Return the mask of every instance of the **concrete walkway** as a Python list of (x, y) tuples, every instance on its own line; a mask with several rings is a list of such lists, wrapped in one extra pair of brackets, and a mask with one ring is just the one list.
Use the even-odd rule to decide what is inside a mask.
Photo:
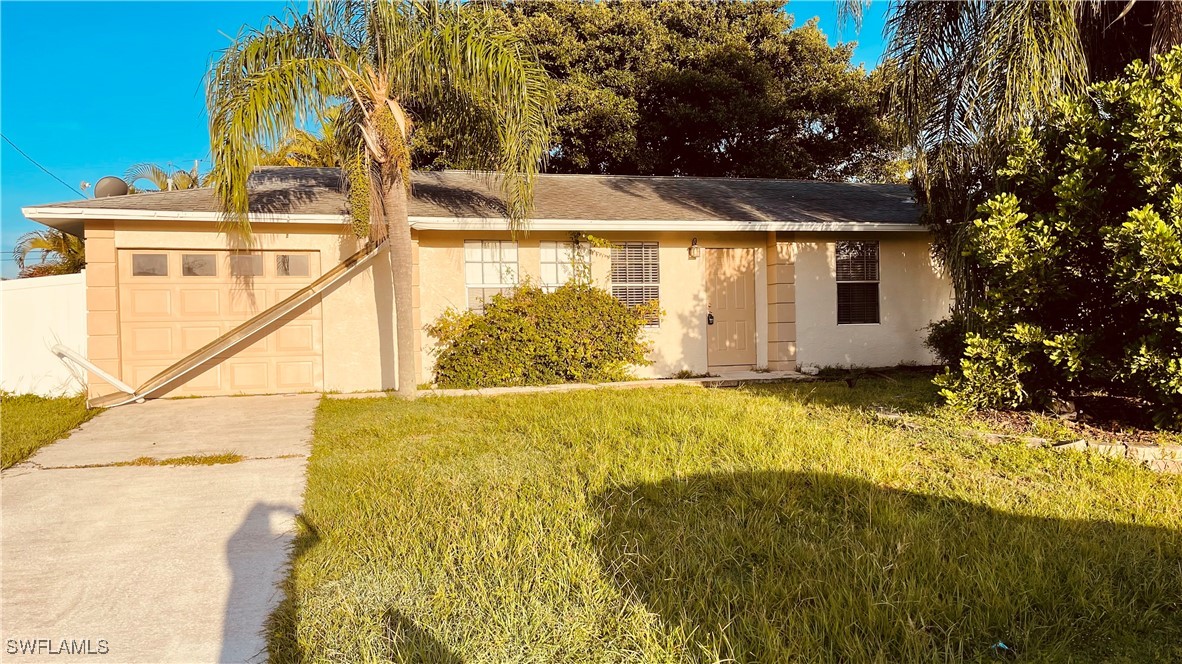
[[(104, 412), (64, 440), (44, 448), (28, 462), (3, 472), (0, 485), (2, 604), (2, 661), (237, 662), (266, 660), (264, 621), (278, 600), (296, 513), (300, 508), (316, 395), (155, 400)], [(111, 466), (145, 456), (161, 459), (226, 452), (241, 454), (245, 461), (209, 466)], [(50, 640), (51, 646), (33, 644), (34, 655), (10, 654), (29, 641)], [(107, 650), (105, 656), (60, 654), (63, 639), (74, 652)]]
[[(779, 382), (784, 381), (810, 381), (812, 377), (793, 371), (737, 371), (719, 375), (712, 375), (682, 379), (647, 379), (602, 383), (571, 383), (539, 386), (499, 387), (472, 389), (419, 389), (415, 398), (431, 397), (516, 395), (587, 390), (618, 390), (684, 386), (707, 387), (736, 387), (742, 384)], [(325, 395), (332, 399), (349, 399), (389, 397), (393, 392), (355, 392), (351, 393), (332, 393)]]

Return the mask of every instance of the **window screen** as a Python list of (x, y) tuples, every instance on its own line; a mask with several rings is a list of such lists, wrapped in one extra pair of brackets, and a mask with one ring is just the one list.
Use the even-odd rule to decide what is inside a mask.
[(236, 277), (259, 276), (263, 276), (263, 262), (261, 254), (234, 254), (229, 257), (230, 271), (231, 275)]
[(182, 276), (216, 276), (216, 256), (213, 254), (182, 254)]
[(837, 242), (836, 247), (837, 314), (837, 324), (874, 324), (880, 322), (879, 299), (879, 242)]
[[(629, 307), (638, 306), (654, 301), (659, 302), (659, 285), (660, 279), (658, 242), (627, 242), (611, 246), (611, 294)], [(649, 325), (657, 325), (659, 322), (655, 314), (649, 320)]]
[(276, 276), (285, 277), (305, 277), (309, 275), (309, 256), (305, 254), (278, 254), (276, 257)]
[(518, 274), (517, 243), (512, 241), (466, 241), (464, 245), (465, 269), (465, 276), (469, 309), (482, 312), (486, 301), (497, 294), (508, 294), (516, 287)]
[(167, 254), (159, 253), (155, 254), (133, 254), (132, 259), (132, 276), (168, 276), (168, 259)]

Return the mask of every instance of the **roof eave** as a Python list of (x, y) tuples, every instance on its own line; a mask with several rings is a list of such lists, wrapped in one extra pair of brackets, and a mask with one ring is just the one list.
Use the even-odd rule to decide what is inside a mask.
[[(819, 232), (923, 232), (927, 230), (922, 224), (911, 222), (770, 220), (766, 221), (722, 220), (665, 220), (533, 219), (528, 224), (531, 231), (688, 231), (747, 232), (786, 231)], [(80, 236), (85, 220), (222, 222), (220, 213), (209, 212), (57, 207), (28, 207), (21, 209), (25, 216), (40, 223)], [(411, 228), (422, 230), (487, 231), (503, 231), (509, 228), (508, 218), (409, 216)], [(250, 222), (259, 223), (350, 224), (348, 215), (334, 214), (250, 213)]]
[[(648, 231), (733, 232), (800, 231), (823, 232), (926, 232), (928, 228), (917, 222), (829, 221), (773, 220), (763, 221), (728, 220), (658, 220), (548, 219), (533, 219), (528, 222), (529, 231)], [(409, 216), (411, 227), (420, 230), (501, 231), (509, 228), (509, 220), (505, 218), (455, 217), (437, 217)]]
[[(60, 206), (53, 207), (22, 207), (22, 213), (28, 218), (43, 224), (56, 228), (59, 223), (66, 221), (84, 222), (90, 220), (135, 221), (177, 221), (221, 223), (224, 219), (220, 213), (214, 212), (151, 210), (123, 208), (79, 208)], [(348, 219), (347, 215), (331, 214), (250, 213), (249, 218), (250, 222), (269, 223), (346, 223)]]

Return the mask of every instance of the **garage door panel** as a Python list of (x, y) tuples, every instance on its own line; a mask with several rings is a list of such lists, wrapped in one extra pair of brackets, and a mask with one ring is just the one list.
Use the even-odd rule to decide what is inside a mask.
[(131, 350), (138, 356), (159, 356), (170, 357), (174, 355), (174, 325), (152, 326), (135, 326), (129, 330)]
[[(209, 344), (238, 325), (305, 287), (320, 274), (319, 252), (273, 251), (262, 252), (263, 274), (254, 276), (246, 283), (231, 276), (226, 266), (231, 252), (214, 250), (138, 250), (120, 249), (120, 291), (119, 295), (121, 348), (124, 378), (138, 387), (171, 364)], [(228, 394), (318, 390), (323, 383), (321, 308), (318, 304), (276, 323), (269, 334), (210, 367), (175, 390), (169, 396)], [(167, 254), (168, 274), (134, 275), (130, 265), (134, 254)], [(215, 255), (219, 268), (214, 276), (182, 271), (182, 254)], [(280, 274), (278, 254), (298, 254), (309, 256), (307, 274), (301, 269)], [(301, 261), (287, 261), (287, 265), (301, 265)]]
[(276, 350), (283, 352), (301, 352), (310, 353), (319, 350), (315, 332), (313, 323), (302, 321), (292, 321), (275, 332), (276, 342)]
[(248, 318), (261, 312), (271, 305), (268, 301), (266, 290), (261, 288), (247, 289), (235, 288), (230, 291), (230, 303), (228, 311), (230, 315), (243, 318)]
[(132, 291), (128, 300), (128, 309), (125, 313), (134, 318), (171, 318), (173, 314), (172, 305), (172, 288), (140, 288)]
[(221, 365), (228, 379), (225, 386), (232, 392), (246, 392), (266, 389), (269, 383), (270, 363), (266, 361), (247, 362), (231, 360)]
[(216, 319), (222, 314), (220, 306), (221, 292), (216, 288), (180, 288), (178, 314), (181, 319)]
[(277, 385), (281, 388), (287, 390), (308, 390), (315, 389), (316, 382), (315, 377), (315, 362), (311, 359), (301, 361), (277, 361), (276, 366)]
[(153, 377), (168, 367), (170, 363), (165, 362), (159, 363), (147, 363), (137, 362), (130, 365), (131, 382), (133, 387), (137, 387), (145, 383)]

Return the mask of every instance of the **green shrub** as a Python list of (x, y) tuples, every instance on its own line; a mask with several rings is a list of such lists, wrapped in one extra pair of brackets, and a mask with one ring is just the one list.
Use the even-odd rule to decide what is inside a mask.
[(510, 295), (496, 295), (487, 302), (483, 313), (450, 309), (426, 329), (438, 341), (434, 379), (437, 385), (446, 388), (468, 388), (554, 384), (573, 382), (602, 382), (628, 379), (629, 365), (644, 365), (649, 348), (643, 338), (643, 329), (648, 318), (657, 313), (655, 307), (629, 308), (603, 290), (581, 282), (571, 282), (549, 293), (530, 283), (521, 285)]
[(924, 345), (935, 354), (940, 364), (948, 366), (957, 366), (966, 353), (966, 328), (964, 318), (960, 313), (954, 313), (947, 318), (928, 324)]
[(1123, 78), (1091, 86), (1087, 94), (1061, 99), (1047, 119), (1019, 133), (1005, 167), (998, 172), (999, 192), (978, 208), (982, 216), (973, 225), (969, 239), (969, 257), (981, 267), (986, 295), (979, 309), (980, 337), (971, 336), (958, 372), (941, 378), (946, 397), (970, 406), (1019, 406), (1039, 403), (1052, 395), (1099, 391), (1143, 400), (1154, 408), (1158, 424), (1174, 426), (1182, 423), (1182, 47), (1158, 58), (1156, 70), (1138, 62), (1128, 67)]

